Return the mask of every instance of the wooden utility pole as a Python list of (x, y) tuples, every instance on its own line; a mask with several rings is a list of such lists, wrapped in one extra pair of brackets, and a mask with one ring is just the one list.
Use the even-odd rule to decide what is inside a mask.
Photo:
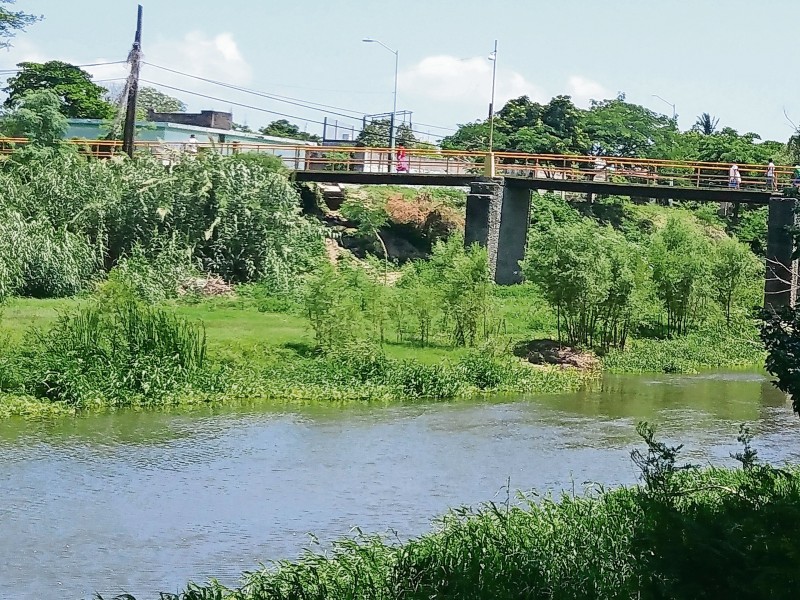
[(123, 135), (123, 150), (132, 158), (134, 151), (135, 125), (141, 54), (142, 10), (142, 6), (138, 5), (137, 26), (133, 46), (128, 58), (130, 65), (130, 73), (127, 88), (127, 105)]

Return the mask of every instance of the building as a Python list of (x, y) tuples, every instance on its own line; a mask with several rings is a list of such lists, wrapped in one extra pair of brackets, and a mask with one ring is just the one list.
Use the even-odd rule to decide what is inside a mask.
[[(287, 167), (294, 169), (304, 169), (305, 153), (286, 146), (318, 146), (315, 142), (297, 140), (232, 130), (232, 114), (213, 111), (203, 111), (199, 113), (157, 113), (149, 111), (153, 121), (136, 121), (136, 142), (152, 142), (154, 151), (160, 154), (182, 151), (191, 135), (195, 136), (200, 147), (209, 147), (223, 154), (230, 154), (238, 151), (245, 152), (249, 151), (266, 152), (282, 157)], [(69, 119), (69, 127), (66, 135), (67, 139), (78, 139), (95, 140), (105, 138), (110, 129), (108, 121), (93, 119)], [(270, 150), (267, 146), (276, 147)]]

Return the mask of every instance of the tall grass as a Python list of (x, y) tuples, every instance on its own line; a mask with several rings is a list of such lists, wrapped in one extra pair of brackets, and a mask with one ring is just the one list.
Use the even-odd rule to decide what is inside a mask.
[(763, 366), (765, 355), (763, 344), (757, 339), (757, 330), (753, 325), (751, 328), (743, 327), (737, 330), (723, 327), (712, 329), (706, 329), (683, 336), (670, 339), (633, 339), (625, 350), (611, 350), (603, 359), (603, 368), (609, 372), (620, 373), (695, 373), (702, 370), (740, 366)]
[(125, 302), (108, 311), (94, 306), (83, 307), (71, 314), (63, 315), (49, 331), (35, 335), (16, 363), (19, 370), (19, 388), (35, 397), (61, 402), (80, 407), (95, 405), (124, 405), (134, 403), (161, 402), (190, 382), (192, 377), (203, 369), (206, 358), (206, 341), (204, 328), (176, 317), (160, 309), (147, 307), (131, 302)]

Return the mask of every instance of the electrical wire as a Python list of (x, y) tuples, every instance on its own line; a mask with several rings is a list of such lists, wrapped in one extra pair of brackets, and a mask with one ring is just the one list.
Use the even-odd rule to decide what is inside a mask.
[[(301, 99), (297, 98), (264, 92), (220, 81), (191, 74), (152, 63), (146, 62), (143, 64), (175, 74), (217, 85), (230, 89), (297, 106), (303, 108), (350, 119), (363, 119), (366, 111), (355, 110)], [(417, 123), (419, 125), (436, 129), (455, 132), (456, 128)], [(430, 136), (430, 132), (411, 128), (412, 133)], [(336, 111), (345, 111), (344, 113)]]
[[(102, 66), (122, 64), (126, 64), (127, 62), (125, 59), (120, 61), (102, 62), (81, 64), (77, 65), (70, 65), (78, 68), (89, 67)], [(13, 73), (17, 73), (22, 71), (24, 69), (0, 69), (0, 74)]]

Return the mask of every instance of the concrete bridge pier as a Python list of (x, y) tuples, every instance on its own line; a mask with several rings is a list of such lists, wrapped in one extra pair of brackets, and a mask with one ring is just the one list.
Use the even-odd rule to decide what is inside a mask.
[(798, 204), (794, 198), (771, 198), (769, 201), (767, 239), (765, 289), (764, 304), (765, 308), (776, 308), (784, 306), (794, 306), (797, 296), (798, 274), (798, 261), (792, 258), (794, 249), (793, 238), (790, 228), (794, 227), (798, 222), (795, 211)]
[(489, 267), (495, 282), (503, 286), (522, 282), (522, 275), (519, 263), (524, 257), (530, 218), (531, 196), (531, 189), (509, 187), (503, 178), (485, 178), (471, 183), (466, 205), (465, 242), (466, 246), (476, 243), (486, 248), (489, 256)]

